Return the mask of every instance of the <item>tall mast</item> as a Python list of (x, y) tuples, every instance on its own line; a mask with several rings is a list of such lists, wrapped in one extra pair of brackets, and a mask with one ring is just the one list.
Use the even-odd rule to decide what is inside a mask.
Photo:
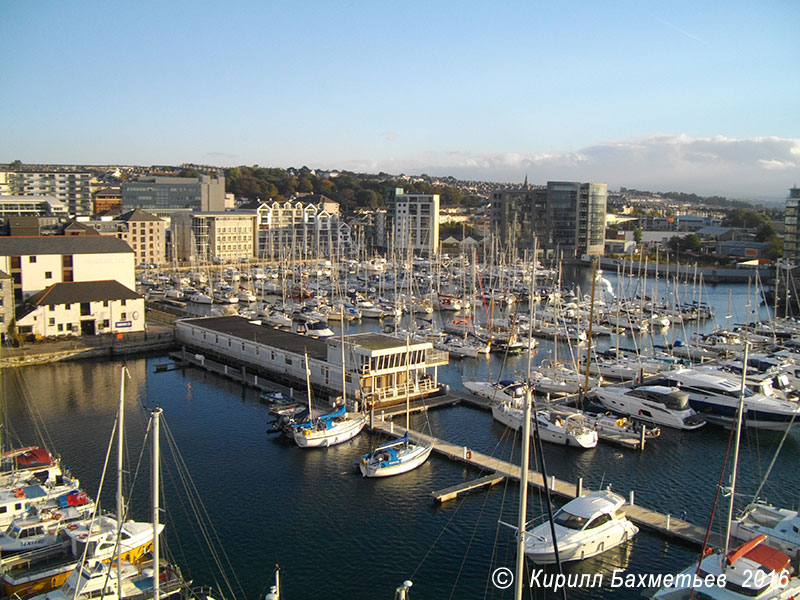
[(730, 524), (733, 517), (735, 494), (735, 490), (740, 442), (742, 421), (744, 417), (744, 403), (746, 384), (748, 355), (749, 351), (749, 341), (745, 341), (745, 348), (743, 360), (740, 393), (735, 428), (734, 450), (732, 468), (730, 490), (730, 503), (726, 523), (726, 528), (724, 542), (724, 549), (721, 558), (724, 562), (728, 554), (730, 539)]
[(153, 547), (152, 551), (154, 566), (153, 589), (153, 600), (160, 600), (160, 565), (159, 524), (160, 452), (160, 417), (163, 409), (157, 408), (152, 412), (153, 420), (153, 429), (152, 448), (153, 452), (152, 475), (152, 493)]
[(312, 420), (312, 403), (311, 398), (312, 392), (311, 392), (310, 369), (309, 367), (307, 351), (304, 352), (307, 390), (308, 405), (309, 415), (309, 420)]
[[(124, 521), (123, 516), (124, 505), (123, 498), (123, 443), (124, 421), (124, 402), (125, 380), (126, 368), (122, 366), (120, 374), (120, 389), (118, 413), (118, 437), (117, 444), (118, 448), (117, 457), (117, 488), (116, 501), (117, 523), (117, 535), (118, 541), (121, 536), (122, 525)], [(117, 579), (119, 588), (121, 591), (121, 560), (117, 559)], [(121, 555), (121, 549), (118, 542), (118, 551)]]
[(344, 306), (344, 294), (342, 294), (341, 301), (341, 351), (342, 373), (342, 400), (346, 411), (346, 375), (345, 352), (344, 344), (345, 340), (344, 331), (345, 327)]
[(406, 383), (406, 431), (408, 431), (410, 427), (410, 390), (409, 386), (410, 364), (410, 348), (409, 333), (406, 336)]
[(531, 413), (531, 388), (526, 386), (524, 401), (522, 428), (522, 448), (520, 483), (520, 497), (518, 523), (516, 568), (515, 579), (515, 600), (522, 600), (522, 596), (524, 584), (525, 540), (527, 519), (527, 502), (529, 459)]

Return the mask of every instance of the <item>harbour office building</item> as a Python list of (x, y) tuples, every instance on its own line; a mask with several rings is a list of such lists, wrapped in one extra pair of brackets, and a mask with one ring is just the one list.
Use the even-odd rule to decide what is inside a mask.
[(160, 176), (141, 178), (136, 181), (122, 184), (122, 208), (126, 211), (140, 209), (160, 217), (168, 217), (175, 211), (225, 211), (225, 178), (221, 173), (215, 176), (203, 175), (198, 179), (194, 177), (164, 177)]
[(493, 234), (506, 249), (534, 249), (534, 239), (544, 255), (553, 256), (579, 257), (583, 255), (601, 256), (604, 248), (607, 185), (603, 183), (548, 182), (546, 186), (531, 186), (526, 184), (519, 189), (500, 191), (492, 194), (491, 211), (491, 229)]

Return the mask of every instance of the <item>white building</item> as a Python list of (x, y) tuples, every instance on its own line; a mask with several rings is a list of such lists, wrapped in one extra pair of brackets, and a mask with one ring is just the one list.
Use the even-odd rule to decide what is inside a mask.
[(98, 236), (67, 236), (11, 237), (0, 237), (0, 271), (10, 274), (14, 283), (14, 300), (17, 304), (56, 283), (115, 280), (130, 290), (135, 290), (135, 272), (134, 253), (127, 243), (114, 237)]
[(0, 195), (0, 219), (4, 220), (10, 216), (59, 216), (68, 217), (68, 212), (66, 204), (53, 196), (19, 195)]
[(19, 334), (34, 334), (38, 337), (54, 337), (74, 335), (93, 335), (138, 332), (145, 330), (145, 302), (142, 296), (114, 280), (98, 281), (57, 283), (29, 297), (18, 311), (16, 325)]
[(411, 399), (427, 396), (439, 390), (438, 367), (449, 363), (448, 353), (434, 349), (432, 343), (406, 340), (379, 333), (364, 333), (345, 336), (344, 354), (341, 345), (341, 338), (318, 339), (253, 324), (240, 316), (183, 319), (176, 322), (176, 340), (184, 347), (213, 359), (242, 366), (251, 373), (263, 373), (274, 379), (304, 385), (306, 380), (306, 359), (310, 372), (310, 381), (315, 390), (334, 398), (342, 394), (342, 353), (345, 361), (345, 378), (348, 398), (359, 402), (361, 408), (381, 408), (405, 402), (407, 396)]
[(386, 242), (398, 250), (407, 250), (431, 254), (437, 253), (439, 244), (439, 214), (440, 198), (438, 194), (424, 194), (404, 193), (402, 188), (387, 190), (387, 226), (390, 238)]

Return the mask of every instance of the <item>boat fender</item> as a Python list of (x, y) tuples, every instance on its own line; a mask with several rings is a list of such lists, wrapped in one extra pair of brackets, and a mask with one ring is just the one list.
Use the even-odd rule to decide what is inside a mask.
[(304, 432), (304, 436), (306, 437), (310, 437), (311, 435), (311, 431), (307, 429), (305, 429)]
[(84, 533), (81, 534), (77, 537), (82, 540), (87, 538), (88, 536), (88, 534)]
[(23, 489), (21, 488), (16, 488), (12, 491), (14, 491), (14, 495), (16, 498), (20, 498), (25, 497), (25, 493)]
[(51, 518), (55, 520), (58, 520), (62, 518), (62, 514), (58, 513), (52, 513)]
[(472, 458), (472, 450), (470, 449), (469, 448), (466, 452), (466, 458), (469, 460), (473, 459)]
[(76, 530), (78, 527), (78, 525), (74, 523), (67, 525), (67, 529), (72, 530)]

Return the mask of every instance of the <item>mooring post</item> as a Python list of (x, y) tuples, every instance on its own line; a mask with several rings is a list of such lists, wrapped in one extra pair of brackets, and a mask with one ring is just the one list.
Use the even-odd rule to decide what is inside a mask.
[(644, 449), (645, 445), (646, 430), (646, 426), (642, 425), (642, 427), (640, 433), (640, 451)]
[(634, 494), (634, 490), (630, 490), (629, 495), (629, 503), (632, 507), (634, 504), (635, 497)]
[(668, 532), (670, 529), (671, 514), (667, 513), (665, 519), (665, 527)]
[(576, 488), (576, 497), (578, 498), (582, 496), (583, 477), (579, 477), (577, 481)]
[(551, 478), (550, 489), (553, 490), (555, 489), (555, 475), (551, 475)]

